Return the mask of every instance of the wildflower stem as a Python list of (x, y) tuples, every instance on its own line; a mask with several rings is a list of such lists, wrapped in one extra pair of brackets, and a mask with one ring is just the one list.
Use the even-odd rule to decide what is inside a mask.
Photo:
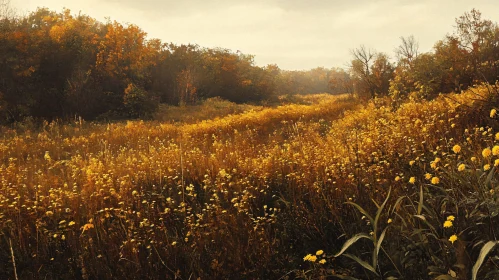
[(12, 245), (12, 242), (10, 238), (9, 239), (9, 243), (10, 247), (11, 257), (13, 265), (14, 271), (14, 278), (17, 280), (18, 280), (17, 271), (16, 266), (14, 253)]
[(185, 203), (185, 192), (184, 175), (184, 171), (183, 158), (182, 139), (182, 134), (180, 137), (180, 152), (181, 170), (181, 176), (182, 194), (182, 202)]

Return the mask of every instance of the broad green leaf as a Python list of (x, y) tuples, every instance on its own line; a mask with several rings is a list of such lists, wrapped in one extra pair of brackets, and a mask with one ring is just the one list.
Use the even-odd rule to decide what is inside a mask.
[(421, 215), (413, 215), (413, 216), (418, 218), (424, 223), (434, 232), (435, 232), (435, 228), (428, 222), (425, 216)]
[(371, 198), (371, 200), (375, 205), (378, 209), (380, 206), (375, 200)]
[(475, 264), (472, 269), (472, 280), (475, 280), (479, 270), (483, 262), (490, 251), (498, 244), (499, 244), (499, 241), (489, 241), (483, 246), (481, 250), (478, 258)]
[(365, 268), (372, 272), (377, 276), (379, 276), (379, 275), (376, 271), (374, 267), (371, 266), (371, 265), (357, 257), (353, 255), (349, 254), (344, 254), (344, 256), (349, 258), (355, 261)]
[(453, 280), (457, 279), (447, 274), (443, 274), (445, 275), (440, 275), (433, 279), (436, 280)]
[(420, 189), (420, 197), (417, 211), (417, 215), (421, 215), (423, 203), (423, 187), (421, 184)]
[(375, 219), (373, 224), (374, 232), (374, 240), (376, 243), (377, 236), (378, 224), (379, 218), (390, 196), (391, 191), (391, 187), (390, 187), (386, 198), (382, 204), (378, 209), (376, 213)]
[(490, 185), (492, 179), (495, 172), (496, 167), (494, 166), (490, 171), (486, 178), (484, 185), (489, 188), (490, 188), (491, 183)]
[(381, 245), (385, 237), (386, 232), (388, 228), (389, 227), (386, 227), (381, 234), (375, 245), (375, 250), (373, 253), (373, 267), (377, 267), (377, 263), (379, 254), (379, 251), (381, 247)]
[(414, 217), (416, 217), (424, 221), (426, 221), (426, 218), (422, 215), (414, 215)]
[(355, 235), (345, 242), (342, 248), (339, 253), (338, 253), (333, 257), (337, 257), (344, 253), (349, 247), (355, 243), (360, 239), (365, 238), (371, 240), (373, 239), (368, 235), (364, 233), (360, 233)]
[(407, 226), (407, 222), (405, 220), (400, 214), (396, 213), (395, 214), (396, 216), (400, 218), (400, 219), (404, 225), (405, 228), (409, 227)]
[(435, 217), (437, 216), (435, 211), (431, 208), (427, 207), (426, 205), (422, 204), (422, 208), (426, 211), (429, 217)]
[(374, 224), (374, 219), (359, 205), (353, 202), (346, 202), (346, 204), (348, 204), (352, 205), (357, 208), (360, 212), (370, 220), (371, 224)]
[(333, 277), (341, 279), (350, 280), (359, 280), (359, 279), (354, 277), (343, 275), (330, 275)]
[(391, 210), (391, 214), (393, 214), (393, 213), (397, 208), (401, 202), (402, 202), (404, 198), (409, 198), (406, 196), (402, 196), (398, 198), (393, 206), (393, 208)]

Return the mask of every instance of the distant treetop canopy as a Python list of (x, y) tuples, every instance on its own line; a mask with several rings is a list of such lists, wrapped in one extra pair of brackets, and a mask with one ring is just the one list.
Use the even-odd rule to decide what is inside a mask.
[(220, 48), (213, 49), (200, 47), (196, 45), (179, 45), (164, 43), (157, 39), (149, 39), (144, 31), (135, 25), (110, 21), (103, 23), (83, 14), (74, 15), (67, 9), (59, 13), (43, 8), (24, 16), (16, 16), (6, 0), (0, 1), (0, 124), (20, 121), (27, 116), (42, 119), (66, 118), (80, 116), (86, 119), (148, 117), (162, 103), (177, 105), (195, 103), (205, 98), (218, 97), (235, 102), (261, 102), (282, 94), (333, 93), (354, 93), (371, 97), (390, 95), (396, 98), (407, 97), (430, 97), (440, 92), (459, 91), (479, 82), (495, 82), (499, 74), (499, 29), (496, 23), (482, 19), (479, 11), (473, 10), (456, 19), (456, 31), (437, 43), (432, 52), (419, 53), (417, 41), (412, 37), (402, 37), (401, 45), (395, 49), (397, 62), (393, 64), (387, 54), (377, 52), (364, 46), (352, 50), (353, 59), (349, 69), (319, 67), (308, 71), (283, 71), (276, 65), (261, 67), (254, 65), (253, 56)]

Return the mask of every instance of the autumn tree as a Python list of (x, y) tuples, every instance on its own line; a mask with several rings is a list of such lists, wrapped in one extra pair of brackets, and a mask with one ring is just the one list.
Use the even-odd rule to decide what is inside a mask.
[(480, 11), (473, 9), (456, 19), (456, 30), (454, 35), (449, 36), (449, 40), (456, 40), (460, 48), (464, 50), (468, 65), (471, 69), (470, 80), (479, 80), (483, 78), (487, 79), (497, 79), (497, 73), (499, 56), (498, 52), (499, 46), (498, 26), (490, 20), (482, 19), (482, 15)]
[(390, 84), (390, 93), (395, 97), (408, 96), (410, 92), (415, 96), (426, 98), (430, 98), (441, 92), (459, 92), (475, 84), (482, 82), (488, 82), (493, 83), (499, 79), (499, 29), (496, 23), (482, 18), (481, 13), (474, 9), (457, 18), (454, 33), (437, 42), (431, 52), (419, 54), (417, 48), (417, 44), (412, 37), (402, 38), (402, 43), (396, 50), (398, 62), (394, 77)]
[(397, 58), (397, 65), (394, 70), (394, 74), (393, 79), (390, 80), (389, 93), (391, 95), (397, 99), (402, 97), (406, 97), (412, 92), (416, 91), (416, 87), (414, 77), (414, 65), (418, 58), (419, 54), (419, 44), (412, 35), (408, 37), (401, 37), (401, 44), (395, 49), (395, 53)]
[(356, 89), (355, 90), (359, 93), (369, 93), (370, 97), (375, 97), (375, 88), (371, 73), (371, 69), (375, 57), (375, 53), (371, 50), (362, 45), (360, 48), (354, 49), (351, 52), (353, 59), (351, 63), (351, 70), (354, 77), (356, 81), (355, 84)]
[(343, 69), (339, 68), (335, 68), (337, 69), (332, 69), (329, 75), (329, 84), (330, 92), (333, 93), (346, 93), (350, 94), (354, 92), (354, 84), (352, 78), (348, 72)]
[(377, 52), (362, 46), (351, 51), (353, 58), (351, 65), (352, 74), (355, 80), (355, 89), (358, 94), (368, 94), (372, 99), (378, 95), (384, 95), (388, 93), (389, 81), (393, 74), (393, 67), (389, 61), (386, 54)]
[[(108, 108), (116, 108), (118, 114), (123, 101), (123, 94), (129, 84), (133, 84), (151, 94), (148, 90), (151, 88), (151, 77), (150, 72), (152, 68), (156, 63), (155, 59), (160, 47), (156, 41), (148, 41), (146, 37), (146, 33), (136, 26), (131, 24), (126, 26), (116, 22), (108, 22), (106, 25), (106, 32), (99, 44), (95, 67), (96, 74), (96, 80), (102, 87), (102, 94), (100, 99)], [(154, 100), (154, 96), (148, 98)]]
[(199, 47), (196, 45), (186, 45), (162, 44), (158, 46), (158, 51), (155, 59), (156, 63), (151, 68), (151, 91), (155, 92), (161, 102), (177, 105), (186, 101), (182, 96), (187, 92), (196, 93), (194, 97), (191, 93), (193, 102), (198, 97), (197, 82), (199, 79), (200, 58), (201, 54)]

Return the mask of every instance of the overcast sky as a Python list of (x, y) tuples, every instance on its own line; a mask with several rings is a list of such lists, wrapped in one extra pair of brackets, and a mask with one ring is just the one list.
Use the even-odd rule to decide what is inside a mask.
[(65, 7), (76, 13), (80, 11), (102, 21), (107, 17), (123, 23), (134, 23), (147, 32), (150, 38), (159, 38), (166, 42), (181, 44), (193, 43), (205, 47), (220, 47), (255, 55), (256, 64), (262, 66), (275, 63), (282, 69), (295, 70), (308, 69), (320, 66), (327, 67), (345, 67), (350, 59), (350, 50), (363, 44), (367, 47), (388, 53), (392, 58), (394, 48), (399, 44), (400, 36), (414, 35), (419, 42), (421, 52), (430, 51), (435, 42), (454, 30), (454, 19), (475, 7), (482, 12), (484, 18), (499, 22), (499, 0), (318, 0), (65, 0), (11, 0), (11, 4), (22, 13), (34, 10), (38, 7), (46, 7), (52, 10), (61, 11)]

